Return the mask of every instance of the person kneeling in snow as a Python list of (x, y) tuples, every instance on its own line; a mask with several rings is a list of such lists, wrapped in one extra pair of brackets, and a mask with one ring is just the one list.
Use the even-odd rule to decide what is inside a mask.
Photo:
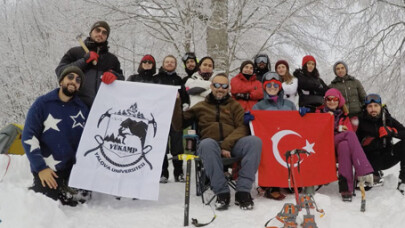
[[(362, 145), (367, 157), (374, 169), (374, 185), (383, 185), (382, 173), (381, 170), (390, 168), (400, 162), (400, 167), (399, 180), (397, 189), (403, 194), (405, 194), (405, 127), (389, 114), (385, 107), (382, 106), (382, 101), (380, 95), (376, 94), (368, 94), (365, 99), (365, 109), (359, 117), (359, 126), (357, 130), (357, 135)], [(402, 140), (394, 145), (392, 140), (393, 137)]]
[(77, 205), (77, 201), (73, 199), (73, 195), (78, 190), (67, 187), (67, 182), (73, 165), (75, 161), (76, 152), (89, 110), (76, 94), (82, 85), (84, 78), (83, 72), (77, 66), (71, 66), (64, 69), (59, 78), (59, 83), (60, 87), (36, 99), (28, 112), (22, 136), (23, 147), (30, 163), (31, 170), (34, 177), (34, 184), (29, 188), (36, 192), (40, 192), (55, 200), (60, 200), (62, 204), (73, 206)]

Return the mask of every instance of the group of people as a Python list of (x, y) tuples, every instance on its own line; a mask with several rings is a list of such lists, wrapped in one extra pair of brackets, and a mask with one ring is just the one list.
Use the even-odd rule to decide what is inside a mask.
[[(299, 110), (301, 115), (311, 112), (320, 112), (329, 113), (334, 116), (335, 148), (338, 162), (339, 188), (343, 200), (350, 201), (354, 186), (355, 177), (352, 171), (354, 166), (356, 176), (361, 181), (382, 183), (382, 171), (400, 162), (401, 166), (398, 185), (398, 189), (403, 195), (405, 188), (405, 128), (389, 114), (378, 94), (366, 94), (359, 80), (349, 75), (346, 63), (339, 61), (333, 67), (336, 77), (328, 87), (318, 73), (315, 57), (308, 55), (303, 58), (302, 67), (291, 74), (288, 62), (284, 60), (276, 61), (275, 72), (271, 71), (270, 58), (265, 54), (259, 54), (252, 60), (243, 61), (237, 74), (231, 79), (224, 73), (214, 73), (215, 65), (214, 59), (208, 56), (198, 59), (195, 53), (189, 52), (182, 59), (187, 75), (181, 78), (177, 73), (177, 59), (172, 55), (166, 55), (157, 73), (156, 59), (150, 53), (142, 57), (136, 74), (129, 76), (128, 81), (180, 86), (174, 110), (166, 153), (170, 153), (174, 156), (183, 153), (183, 129), (194, 123), (198, 128), (198, 132), (201, 140), (196, 153), (201, 157), (213, 191), (217, 195), (216, 206), (219, 211), (228, 208), (231, 196), (224, 173), (221, 158), (235, 157), (240, 158), (240, 167), (236, 188), (235, 203), (243, 209), (252, 209), (254, 205), (251, 190), (260, 162), (262, 143), (258, 137), (250, 135), (247, 123), (255, 118), (249, 110)], [(28, 112), (22, 138), (23, 145), (34, 177), (34, 183), (31, 189), (44, 194), (67, 205), (77, 204), (66, 183), (75, 160), (75, 156), (81, 134), (88, 114), (101, 83), (109, 84), (124, 79), (118, 58), (109, 52), (108, 41), (110, 26), (104, 21), (98, 21), (91, 27), (89, 36), (84, 42), (89, 50), (87, 54), (81, 46), (70, 48), (62, 58), (55, 71), (59, 82), (58, 88), (38, 98)], [(278, 186), (260, 186), (261, 193), (268, 198), (280, 200), (286, 197)], [(175, 182), (184, 182), (183, 166), (182, 161), (173, 160)], [(168, 161), (166, 155), (162, 167), (160, 183), (167, 183), (169, 178)], [(402, 139), (399, 143), (394, 144), (392, 138)]]

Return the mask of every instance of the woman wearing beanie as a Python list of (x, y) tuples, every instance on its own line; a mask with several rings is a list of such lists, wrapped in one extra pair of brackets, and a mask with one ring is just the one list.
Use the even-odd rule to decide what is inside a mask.
[[(294, 103), (289, 100), (284, 99), (284, 91), (281, 80), (279, 75), (274, 72), (268, 72), (263, 75), (263, 83), (264, 99), (255, 104), (252, 109), (255, 110), (265, 110), (278, 111), (276, 110), (292, 111), (296, 110)], [(285, 195), (280, 192), (280, 187), (263, 186), (259, 186), (258, 189), (259, 194), (263, 195), (268, 198), (277, 200), (281, 200), (285, 198)], [(266, 166), (267, 164), (260, 163), (260, 166)]]
[(314, 57), (309, 55), (303, 57), (302, 64), (302, 69), (296, 69), (293, 75), (298, 78), (298, 83), (299, 105), (300, 109), (300, 113), (304, 114), (307, 112), (314, 112), (318, 106), (323, 105), (323, 98), (325, 93), (328, 89), (327, 85), (324, 82), (320, 77), (319, 73), (316, 67), (316, 61)]
[(329, 87), (338, 89), (342, 94), (346, 100), (346, 104), (349, 110), (349, 117), (358, 116), (361, 112), (363, 104), (364, 106), (364, 102), (366, 95), (366, 93), (360, 81), (353, 77), (348, 74), (348, 68), (346, 63), (342, 61), (338, 61), (333, 65), (333, 70), (336, 76), (329, 86)]
[(214, 61), (211, 57), (207, 56), (202, 58), (199, 62), (198, 71), (193, 74), (187, 81), (185, 84), (185, 86), (190, 96), (190, 107), (194, 106), (197, 103), (204, 100), (207, 95), (211, 93), (210, 84), (211, 86), (211, 81), (209, 80), (213, 74), (213, 71), (215, 67)]
[(234, 99), (238, 101), (246, 112), (252, 109), (253, 105), (255, 105), (259, 100), (263, 99), (263, 94), (262, 83), (256, 79), (256, 75), (254, 73), (254, 63), (249, 60), (242, 62), (240, 69), (240, 73), (233, 77), (231, 81), (231, 93)]
[(156, 63), (155, 59), (152, 55), (148, 54), (142, 58), (137, 71), (139, 73), (137, 74), (132, 75), (126, 80), (129, 81), (140, 82), (153, 83), (153, 76), (156, 72)]
[(353, 167), (359, 179), (365, 180), (368, 182), (372, 182), (373, 177), (372, 175), (373, 169), (366, 156), (351, 125), (348, 115), (347, 107), (345, 105), (345, 99), (342, 95), (339, 90), (332, 88), (327, 91), (324, 98), (325, 106), (318, 108), (317, 112), (328, 113), (334, 116), (334, 144), (338, 162), (339, 188), (339, 192), (341, 193), (343, 201), (352, 202), (353, 182), (354, 184)]
[(295, 104), (296, 107), (298, 107), (298, 94), (297, 90), (298, 86), (298, 79), (290, 74), (289, 69), (289, 65), (287, 61), (283, 60), (278, 60), (275, 65), (275, 69), (278, 75), (280, 76), (284, 93), (284, 98), (291, 101)]

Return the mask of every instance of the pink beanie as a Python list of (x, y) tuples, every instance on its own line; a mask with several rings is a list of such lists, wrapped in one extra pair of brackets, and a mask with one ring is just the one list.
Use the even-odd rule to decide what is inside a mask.
[(339, 90), (335, 89), (336, 88), (332, 88), (328, 90), (327, 90), (325, 94), (325, 100), (328, 96), (332, 96), (340, 98), (339, 99), (339, 103), (338, 107), (341, 108), (342, 108), (345, 103), (345, 99)]

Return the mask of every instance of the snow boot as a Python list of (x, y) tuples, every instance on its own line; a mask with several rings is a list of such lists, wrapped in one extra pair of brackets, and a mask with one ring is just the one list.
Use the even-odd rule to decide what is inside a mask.
[(352, 202), (352, 193), (350, 192), (343, 192), (341, 193), (342, 199), (342, 201), (345, 202)]
[(217, 194), (217, 198), (216, 201), (215, 206), (217, 210), (224, 210), (228, 209), (230, 202), (230, 193), (228, 192), (224, 193), (221, 193)]
[(178, 174), (180, 175), (175, 176), (175, 182), (185, 182), (185, 179), (183, 174)]
[(235, 197), (235, 205), (239, 206), (242, 210), (249, 210), (253, 209), (254, 203), (252, 198), (249, 192), (236, 192)]

